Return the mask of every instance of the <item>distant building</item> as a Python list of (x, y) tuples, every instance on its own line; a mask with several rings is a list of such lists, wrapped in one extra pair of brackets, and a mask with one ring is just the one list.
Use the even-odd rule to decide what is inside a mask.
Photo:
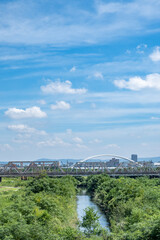
[(140, 165), (141, 163), (143, 167), (154, 167), (154, 164), (152, 160), (150, 161), (140, 161)]
[(106, 162), (105, 161), (101, 162), (103, 161), (89, 162), (78, 162), (73, 166), (76, 167), (91, 168), (100, 168), (105, 167), (103, 168), (110, 167), (117, 167), (119, 164), (119, 159), (113, 158), (112, 159)]
[(118, 167), (119, 163), (119, 159), (113, 158), (110, 160), (108, 160), (110, 161), (106, 163), (107, 165), (107, 167)]
[(132, 154), (131, 156), (131, 160), (135, 161), (136, 163), (138, 160), (138, 155), (136, 154)]
[(97, 167), (95, 168), (100, 167), (106, 167), (106, 162), (77, 162), (74, 167), (84, 167), (88, 168)]

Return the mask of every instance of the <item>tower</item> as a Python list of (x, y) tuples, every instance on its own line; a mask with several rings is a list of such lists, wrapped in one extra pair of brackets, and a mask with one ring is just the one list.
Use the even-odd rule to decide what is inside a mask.
[(131, 160), (135, 161), (136, 163), (138, 160), (138, 155), (136, 154), (132, 154), (131, 156)]

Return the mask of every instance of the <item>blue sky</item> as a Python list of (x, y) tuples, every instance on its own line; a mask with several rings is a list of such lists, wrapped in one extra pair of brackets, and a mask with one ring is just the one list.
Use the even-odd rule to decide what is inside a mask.
[(0, 126), (1, 135), (0, 142), (0, 161), (19, 160), (32, 160), (43, 157), (50, 158), (83, 158), (96, 154), (106, 153), (120, 154), (129, 158), (132, 153), (137, 153), (140, 157), (159, 156), (160, 138), (160, 4), (159, 0), (104, 1), (96, 0), (87, 1), (83, 0), (70, 1), (58, 0), (22, 1), (10, 0), (0, 0)]

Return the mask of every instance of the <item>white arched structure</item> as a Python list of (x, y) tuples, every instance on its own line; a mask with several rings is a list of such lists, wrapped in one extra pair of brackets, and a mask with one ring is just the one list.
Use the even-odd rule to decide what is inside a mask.
[[(105, 156), (118, 158), (126, 160), (136, 165), (142, 166), (141, 165), (141, 164), (137, 162), (135, 162), (135, 161), (130, 159), (126, 157), (121, 156), (112, 154), (101, 154), (99, 155), (94, 155), (90, 157), (88, 157), (84, 159), (79, 161), (78, 163), (85, 162), (85, 161), (99, 157), (101, 157)], [(77, 163), (73, 164), (73, 167), (75, 164)]]

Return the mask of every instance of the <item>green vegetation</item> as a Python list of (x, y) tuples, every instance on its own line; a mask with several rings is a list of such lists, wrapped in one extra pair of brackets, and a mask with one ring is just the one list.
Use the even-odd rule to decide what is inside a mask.
[(86, 236), (90, 236), (89, 237), (92, 235), (98, 235), (100, 231), (100, 225), (98, 221), (99, 217), (97, 213), (98, 212), (95, 212), (93, 208), (89, 207), (85, 209), (85, 216), (84, 214), (83, 219), (81, 225), (84, 229), (84, 234), (85, 232)]
[(50, 178), (45, 177), (41, 178), (31, 179), (27, 181), (22, 181), (15, 179), (9, 179), (5, 180), (0, 184), (1, 188), (7, 188), (1, 186), (4, 185), (17, 186), (16, 191), (12, 191), (9, 187), (7, 191), (0, 192), (0, 239), (4, 240), (64, 240), (81, 239), (81, 235), (78, 231), (76, 227), (77, 222), (76, 207), (76, 194), (75, 179), (71, 177), (57, 178)]
[(84, 233), (87, 238), (88, 236), (88, 239), (107, 240), (108, 238), (108, 234), (109, 234), (107, 230), (101, 227), (99, 221), (100, 216), (98, 214), (92, 207), (88, 207), (83, 211), (85, 211), (85, 215), (83, 217), (82, 221), (80, 225), (84, 230)]
[[(160, 239), (160, 179), (149, 179), (145, 177), (133, 179), (129, 178), (121, 178), (117, 179), (111, 178), (106, 175), (99, 175), (77, 179), (69, 176), (60, 178), (50, 178), (43, 176), (36, 178), (31, 178), (25, 182), (18, 179), (4, 179), (0, 185), (0, 239), (4, 240), (88, 240), (151, 240)], [(86, 208), (83, 220), (80, 224), (85, 230), (83, 233), (78, 230), (78, 222), (76, 210), (76, 193), (77, 185), (87, 186), (87, 190), (89, 191), (96, 202), (103, 210), (109, 218), (111, 234), (99, 227), (97, 213), (91, 208)]]
[(160, 179), (149, 179), (145, 177), (133, 179), (129, 178), (124, 178), (114, 179), (109, 177), (105, 175), (98, 175), (96, 176), (91, 176), (87, 178), (87, 189), (92, 195), (97, 204), (101, 207), (108, 217), (110, 222), (111, 234), (107, 239), (120, 240), (151, 240), (160, 239)]

